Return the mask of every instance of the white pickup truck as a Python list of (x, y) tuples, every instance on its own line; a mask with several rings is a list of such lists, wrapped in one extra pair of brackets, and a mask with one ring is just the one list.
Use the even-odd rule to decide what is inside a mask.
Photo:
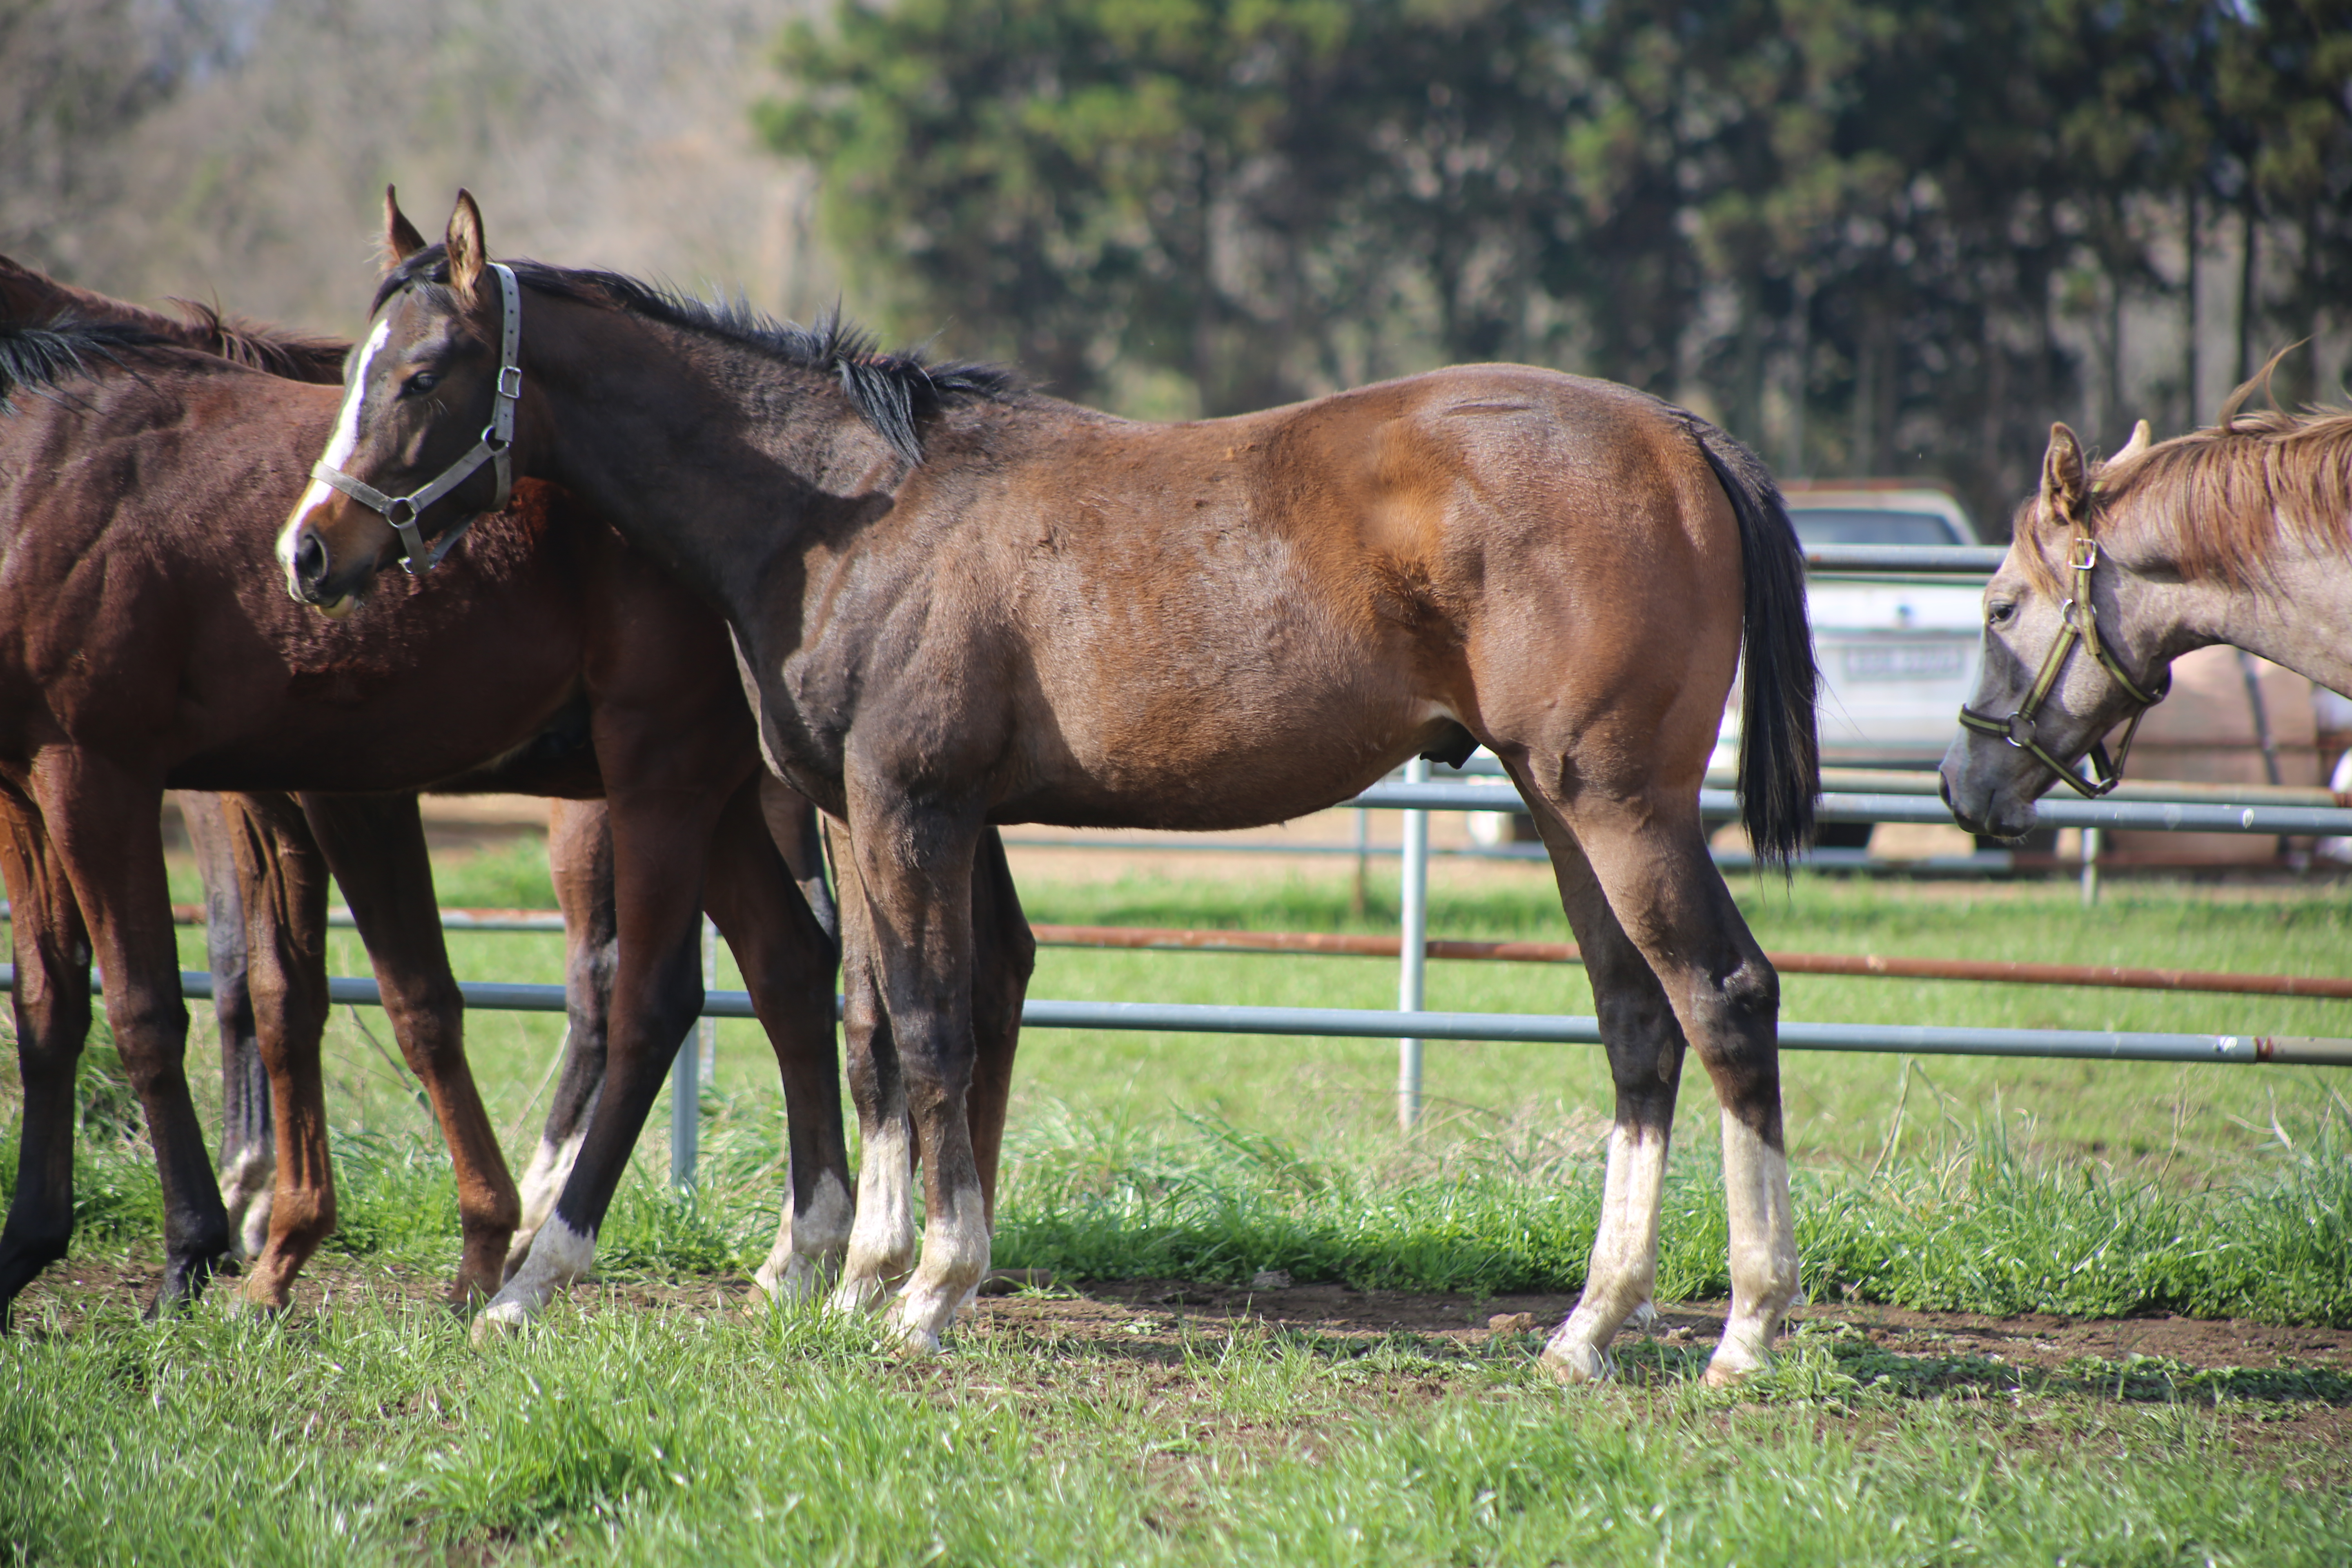
[[(1957, 710), (1973, 692), (1981, 645), (1981, 584), (1969, 577), (1818, 572), (1808, 580), (1809, 614), (1822, 682), (1819, 712), (1822, 760), (1828, 766), (1927, 769), (1938, 763), (1957, 727)], [(1974, 545), (1980, 542), (1967, 513), (1951, 493), (1912, 481), (1799, 480), (1783, 484), (1788, 510), (1802, 544)], [(1868, 842), (1870, 824), (1823, 825), (1820, 841), (1826, 847), (1860, 847)], [(1738, 696), (1736, 690), (1719, 737), (1717, 761), (1731, 763), (1738, 751)]]

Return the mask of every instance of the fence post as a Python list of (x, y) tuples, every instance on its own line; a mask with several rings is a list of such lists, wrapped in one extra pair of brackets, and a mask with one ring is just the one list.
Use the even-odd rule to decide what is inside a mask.
[[(1402, 813), (1402, 856), (1401, 962), (1399, 990), (1399, 1011), (1416, 1012), (1423, 1009), (1427, 929), (1426, 904), (1429, 857), (1428, 814), (1410, 808)], [(1423, 1040), (1401, 1037), (1397, 1100), (1400, 1131), (1412, 1131), (1422, 1105)], [(1428, 760), (1417, 757), (1406, 763), (1405, 783), (1423, 784), (1429, 780)]]
[[(672, 1067), (671, 1175), (673, 1186), (682, 1192), (695, 1185), (698, 1150), (699, 1083), (705, 1039), (709, 1038), (711, 1054), (715, 1057), (715, 1020), (706, 1013), (698, 1021), (697, 1027), (681, 1041)], [(715, 983), (715, 948), (712, 939), (713, 929), (706, 916), (703, 924), (702, 968), (706, 994)]]
[(2081, 901), (2085, 908), (2096, 904), (2098, 895), (2098, 862), (2101, 847), (2101, 829), (2095, 827), (2084, 827), (2082, 831), (2081, 859)]
[[(715, 1083), (717, 1018), (707, 1012), (698, 1020), (697, 1035), (699, 1055), (700, 1081)], [(701, 964), (703, 986), (706, 994), (718, 988), (717, 934), (715, 924), (706, 914), (701, 925)]]

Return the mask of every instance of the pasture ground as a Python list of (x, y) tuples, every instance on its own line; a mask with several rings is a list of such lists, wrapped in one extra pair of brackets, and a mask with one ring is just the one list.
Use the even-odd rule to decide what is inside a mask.
[[(2325, 1071), (1801, 1056), (1785, 1058), (1809, 1290), (1775, 1368), (1734, 1395), (1696, 1383), (1721, 1310), (1723, 1236), (1708, 1091), (1686, 1079), (1654, 1334), (1620, 1337), (1621, 1383), (1600, 1391), (1555, 1388), (1532, 1360), (1581, 1278), (1609, 1102), (1597, 1053), (1565, 1047), (1430, 1046), (1431, 1119), (1411, 1140), (1393, 1131), (1389, 1044), (1036, 1032), (1024, 1041), (998, 1261), (1055, 1273), (1051, 1288), (983, 1300), (936, 1362), (889, 1356), (863, 1324), (741, 1307), (778, 1192), (774, 1077), (749, 1026), (722, 1026), (700, 1191), (682, 1202), (663, 1190), (665, 1107), (602, 1239), (599, 1278), (521, 1339), (478, 1352), (438, 1296), (455, 1251), (445, 1164), (375, 1014), (339, 1014), (329, 1044), (344, 1223), (281, 1321), (254, 1322), (215, 1298), (180, 1322), (137, 1325), (157, 1258), (152, 1171), (102, 1047), (87, 1074), (77, 1252), (28, 1291), (0, 1355), (0, 1561), (718, 1560), (858, 1562), (2340, 1563), (2352, 1556), (2352, 1122), (2340, 1077)], [(2352, 902), (2343, 884), (2118, 881), (2086, 919), (2070, 884), (1756, 883), (1734, 885), (1766, 946), (2341, 973)], [(1034, 918), (1075, 923), (1393, 930), (1393, 869), (1356, 917), (1343, 868), (1162, 858), (1112, 877), (1046, 850), (1015, 859)], [(1789, 977), (1785, 1016), (2352, 1035), (2342, 1004)], [(1378, 961), (1047, 952), (1033, 994), (1392, 1005), (1393, 966)], [(1560, 936), (1539, 872), (1439, 862), (1432, 930), (1446, 936)], [(557, 1019), (487, 1014), (471, 1029), (476, 1068), (519, 1163), (561, 1032)], [(1580, 970), (1439, 963), (1430, 1006), (1586, 1012)], [(545, 906), (544, 873), (528, 839), (444, 854), (450, 904)], [(464, 974), (559, 979), (555, 939), (482, 935), (452, 943)], [(347, 935), (333, 967), (364, 972)]]

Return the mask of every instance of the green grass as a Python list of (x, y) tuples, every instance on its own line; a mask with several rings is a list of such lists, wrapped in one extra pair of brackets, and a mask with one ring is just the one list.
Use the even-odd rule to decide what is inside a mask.
[(0, 1550), (20, 1562), (376, 1562), (440, 1552), (540, 1562), (1416, 1563), (2332, 1563), (2352, 1536), (2343, 1475), (2287, 1447), (2246, 1462), (2246, 1432), (2342, 1408), (2352, 1388), (2323, 1373), (2267, 1380), (2137, 1363), (2035, 1375), (1982, 1362), (1916, 1371), (1839, 1335), (1804, 1336), (1742, 1397), (1696, 1385), (1697, 1352), (1653, 1346), (1623, 1388), (1570, 1391), (1550, 1384), (1517, 1342), (1470, 1347), (1403, 1336), (1345, 1343), (1251, 1329), (1192, 1335), (1150, 1356), (1013, 1328), (969, 1336), (948, 1366), (893, 1363), (863, 1327), (814, 1316), (564, 1310), (525, 1341), (477, 1354), (446, 1313), (347, 1292), (331, 1316), (257, 1324), (211, 1311), (154, 1330), (112, 1321), (64, 1339), (0, 1343)]
[[(661, 1106), (600, 1238), (601, 1279), (520, 1342), (476, 1352), (457, 1320), (415, 1299), (455, 1264), (456, 1205), (446, 1159), (375, 1011), (339, 1012), (327, 1044), (341, 1227), (314, 1265), (331, 1306), (256, 1323), (215, 1298), (185, 1320), (142, 1329), (114, 1293), (37, 1292), (0, 1353), (0, 1562), (480, 1560), (953, 1562), (2324, 1563), (2352, 1557), (2352, 1380), (2339, 1365), (2200, 1367), (2138, 1357), (2039, 1370), (1981, 1357), (1895, 1355), (1841, 1325), (1807, 1326), (1738, 1396), (1700, 1387), (1705, 1342), (1621, 1344), (1623, 1385), (1567, 1392), (1532, 1366), (1533, 1340), (1355, 1339), (1234, 1326), (1136, 1341), (985, 1318), (959, 1331), (941, 1362), (898, 1362), (858, 1323), (712, 1308), (767, 1250), (782, 1180), (773, 1069), (750, 1026), (725, 1026), (695, 1194), (667, 1192)], [(1364, 1288), (1492, 1294), (1575, 1289), (1591, 1238), (1609, 1099), (1597, 1052), (1568, 1047), (1431, 1046), (1432, 1117), (1411, 1139), (1392, 1130), (1388, 1044), (1034, 1031), (1024, 1042), (995, 1259), (1076, 1279), (1154, 1277), (1242, 1283), (1262, 1268)], [(1815, 1299), (1991, 1312), (2169, 1312), (2352, 1325), (2352, 1113), (2325, 1071), (1791, 1056), (1786, 1061), (1804, 1281)], [(2086, 921), (2069, 885), (1958, 888), (1800, 880), (1737, 889), (1767, 946), (2321, 973), (2339, 971), (2351, 900), (2336, 886), (2249, 889), (2122, 882)], [(1790, 978), (1787, 1016), (2349, 1034), (2338, 1004)], [(1391, 1005), (1394, 969), (1381, 962), (1048, 951), (1034, 994)], [(1392, 931), (1392, 912), (1349, 916), (1342, 877), (1269, 876), (1242, 883), (1153, 878), (1024, 887), (1033, 919), (1071, 922)], [(161, 1221), (152, 1166), (119, 1066), (101, 1043), (84, 1062), (74, 1261), (152, 1272)], [(1664, 1220), (1661, 1298), (1721, 1293), (1725, 1229), (1710, 1093), (1687, 1082)], [(478, 1014), (468, 1044), (494, 1119), (519, 1156), (537, 1121), (559, 1018)], [(1440, 865), (1433, 930), (1454, 936), (1563, 936), (1540, 876)], [(1589, 1011), (1580, 970), (1440, 963), (1429, 1005), (1478, 1010)], [(441, 861), (448, 903), (545, 907), (544, 868), (532, 842)], [(553, 938), (456, 937), (462, 974), (560, 981)], [(0, 1184), (14, 1184), (13, 1107), (0, 1102)], [(365, 973), (355, 940), (336, 934), (332, 968)]]

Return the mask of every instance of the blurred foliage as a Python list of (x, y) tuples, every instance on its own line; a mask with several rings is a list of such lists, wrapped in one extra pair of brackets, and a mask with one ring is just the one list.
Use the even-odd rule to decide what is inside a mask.
[[(2052, 418), (2093, 406), (2110, 442), (2141, 412), (2177, 426), (2212, 407), (2197, 390), (2334, 322), (2352, 267), (2352, 5), (2337, 0), (2254, 5), (2222, 0), (1996, 0), (1959, 8), (1924, 0), (1735, 0), (1650, 5), (1614, 0), (842, 0), (827, 24), (790, 26), (776, 57), (789, 89), (757, 110), (768, 143), (823, 172), (823, 226), (866, 296), (884, 295), (893, 327), (1016, 359), (1052, 391), (1157, 414), (1228, 414), (1433, 363), (1503, 357), (1560, 364), (1698, 402), (1790, 472), (1925, 473), (1955, 481), (1993, 526), (2030, 478)], [(2236, 363), (2198, 366), (2194, 330), (2174, 371), (2141, 378), (2143, 407), (2124, 407), (2124, 306), (2184, 300), (2189, 233), (2243, 270)], [(2309, 354), (2282, 377), (2284, 396), (2324, 391)]]

